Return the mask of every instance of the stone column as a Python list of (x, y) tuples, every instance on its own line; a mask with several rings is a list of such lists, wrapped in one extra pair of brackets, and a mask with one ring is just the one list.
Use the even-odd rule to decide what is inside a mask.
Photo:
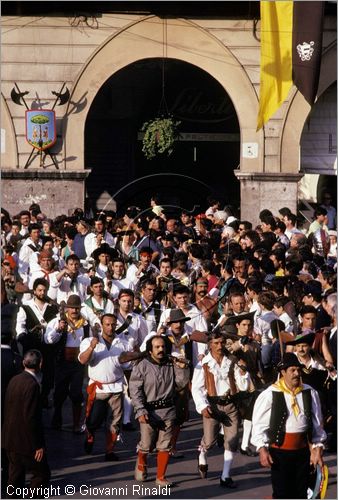
[(241, 219), (250, 221), (256, 226), (259, 222), (258, 215), (262, 209), (269, 209), (274, 215), (278, 215), (278, 211), (281, 207), (288, 206), (293, 213), (297, 214), (297, 201), (298, 183), (303, 176), (303, 173), (286, 173), (242, 172), (235, 169), (234, 173), (240, 182), (241, 214)]
[(34, 202), (39, 204), (43, 212), (50, 218), (54, 218), (58, 215), (63, 214), (68, 215), (68, 210), (78, 207), (83, 208), (85, 195), (85, 179), (89, 173), (89, 170), (74, 171), (58, 171), (10, 169), (2, 169), (1, 173), (2, 181), (2, 207), (9, 211), (12, 216), (23, 210), (27, 210), (30, 205)]

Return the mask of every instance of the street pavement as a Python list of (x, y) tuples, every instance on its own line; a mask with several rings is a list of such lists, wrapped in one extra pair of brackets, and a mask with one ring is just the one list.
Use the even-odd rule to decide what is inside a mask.
[[(161, 489), (155, 485), (156, 469), (156, 455), (152, 454), (149, 458), (148, 480), (144, 483), (138, 483), (133, 480), (138, 432), (123, 432), (122, 441), (118, 442), (115, 450), (119, 458), (119, 462), (104, 462), (105, 437), (103, 428), (98, 431), (92, 455), (85, 454), (83, 447), (84, 435), (74, 435), (71, 431), (71, 414), (69, 401), (64, 409), (64, 427), (60, 432), (50, 428), (52, 409), (44, 410), (44, 420), (46, 432), (48, 458), (52, 473), (51, 488), (49, 492), (50, 498), (90, 498), (94, 499), (105, 498), (146, 498), (201, 499), (215, 498), (238, 499), (259, 499), (272, 498), (269, 471), (261, 467), (257, 457), (248, 457), (236, 452), (231, 473), (238, 486), (236, 489), (222, 489), (219, 485), (219, 478), (222, 467), (223, 450), (216, 446), (208, 455), (209, 468), (208, 477), (202, 480), (197, 472), (197, 449), (202, 433), (201, 417), (196, 413), (191, 405), (191, 419), (183, 428), (179, 438), (178, 449), (184, 456), (179, 459), (171, 459), (166, 477), (176, 485), (168, 489)], [(325, 461), (329, 468), (329, 482), (326, 499), (337, 499), (336, 462), (336, 455), (325, 453)]]

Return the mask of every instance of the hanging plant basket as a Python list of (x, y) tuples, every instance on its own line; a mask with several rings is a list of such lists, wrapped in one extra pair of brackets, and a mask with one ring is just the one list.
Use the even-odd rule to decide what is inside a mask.
[(176, 121), (170, 116), (166, 117), (158, 117), (143, 124), (141, 131), (144, 132), (142, 151), (147, 159), (151, 159), (160, 154), (166, 154), (168, 157), (173, 151), (174, 143), (178, 138), (179, 135), (177, 129), (181, 122), (180, 121)]

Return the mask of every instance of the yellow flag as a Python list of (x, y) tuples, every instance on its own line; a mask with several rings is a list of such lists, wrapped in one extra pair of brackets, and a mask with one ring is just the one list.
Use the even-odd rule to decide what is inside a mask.
[(260, 94), (257, 131), (263, 126), (278, 109), (287, 96), (292, 84), (292, 41), (293, 19), (293, 1), (260, 1), (261, 17), (261, 29), (260, 33), (261, 39), (260, 83)]

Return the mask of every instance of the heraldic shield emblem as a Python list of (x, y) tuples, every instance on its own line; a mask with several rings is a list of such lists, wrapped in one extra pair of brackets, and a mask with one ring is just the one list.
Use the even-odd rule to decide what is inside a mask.
[(54, 145), (57, 139), (56, 132), (56, 125), (55, 112), (52, 110), (26, 110), (26, 118), (25, 122), (26, 126), (26, 139), (30, 145), (39, 150), (42, 151), (47, 149)]

